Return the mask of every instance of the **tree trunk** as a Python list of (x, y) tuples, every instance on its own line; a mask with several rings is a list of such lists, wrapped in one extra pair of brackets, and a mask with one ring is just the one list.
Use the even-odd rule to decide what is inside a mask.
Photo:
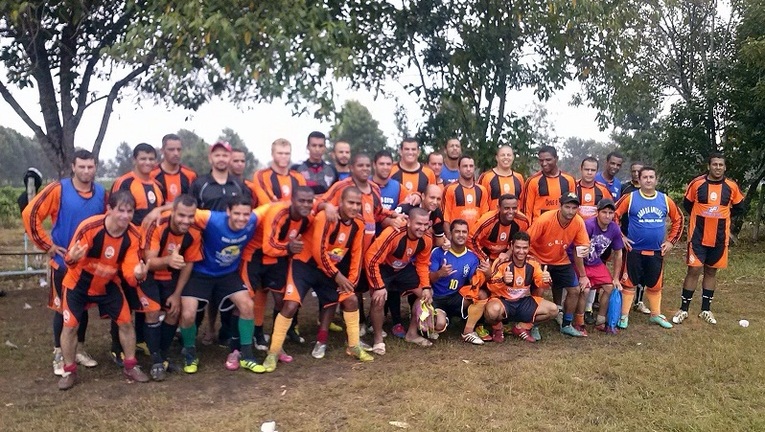
[[(745, 198), (743, 202), (744, 207), (748, 209), (751, 202), (757, 192), (758, 187), (760, 183), (765, 177), (765, 168), (762, 168), (758, 176), (750, 182), (745, 194)], [(731, 231), (733, 234), (738, 235), (742, 229), (745, 218), (746, 215), (742, 215), (733, 219), (732, 224)], [(755, 223), (759, 222), (759, 218), (756, 222)]]

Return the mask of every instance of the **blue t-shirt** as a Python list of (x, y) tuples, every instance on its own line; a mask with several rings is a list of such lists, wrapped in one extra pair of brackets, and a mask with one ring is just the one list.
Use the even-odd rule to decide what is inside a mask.
[(445, 185), (456, 182), (459, 178), (459, 170), (451, 170), (444, 164), (440, 173), (440, 177)]
[(432, 284), (434, 298), (441, 298), (457, 294), (460, 288), (469, 284), (479, 265), (479, 259), (476, 254), (466, 248), (464, 252), (458, 255), (453, 250), (445, 251), (438, 246), (431, 251), (430, 272), (438, 271), (443, 264), (444, 260), (452, 266), (454, 273), (447, 277), (440, 278)]
[(351, 173), (349, 172), (337, 172), (337, 177), (338, 181), (340, 181), (350, 177)]
[(631, 193), (632, 195), (628, 213), (628, 230), (627, 237), (634, 242), (633, 246), (633, 250), (638, 251), (659, 251), (666, 236), (666, 219), (669, 213), (668, 197), (663, 193), (657, 191), (653, 197), (646, 197), (638, 190)]
[(394, 179), (388, 179), (388, 182), (384, 186), (380, 186), (381, 199), (383, 208), (387, 210), (395, 210), (399, 205), (399, 201), (401, 186), (400, 182)]
[(244, 229), (235, 231), (230, 228), (228, 222), (228, 216), (226, 212), (212, 211), (206, 226), (202, 232), (203, 248), (203, 260), (194, 264), (193, 271), (209, 276), (222, 276), (238, 270), (242, 253), (246, 245), (254, 235), (258, 221), (256, 216), (253, 212)]
[(622, 182), (618, 178), (614, 177), (612, 182), (607, 182), (604, 178), (601, 171), (596, 174), (595, 180), (606, 185), (612, 196), (615, 201), (619, 199), (621, 191)]

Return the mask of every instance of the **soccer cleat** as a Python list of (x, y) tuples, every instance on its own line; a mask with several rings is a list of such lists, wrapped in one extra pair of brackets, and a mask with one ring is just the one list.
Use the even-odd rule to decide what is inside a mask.
[(278, 361), (278, 355), (276, 354), (268, 354), (265, 359), (263, 363), (264, 372), (268, 373), (272, 372), (276, 369)]
[(144, 383), (149, 381), (150, 379), (141, 369), (139, 366), (135, 366), (131, 369), (123, 369), (123, 376), (127, 379), (132, 381)]
[(155, 381), (163, 381), (166, 379), (167, 373), (165, 365), (162, 363), (156, 363), (151, 366), (150, 373), (151, 378)]
[(484, 341), (492, 341), (493, 339), (492, 335), (491, 334), (488, 329), (484, 328), (486, 327), (482, 325), (475, 327), (475, 332), (479, 338), (480, 338)]
[(234, 371), (240, 368), (240, 351), (236, 349), (228, 354), (225, 362), (225, 366), (227, 370)]
[(239, 359), (239, 366), (244, 369), (248, 370), (255, 373), (263, 373), (267, 371), (265, 367), (259, 363), (254, 359)]
[(640, 312), (644, 314), (650, 314), (651, 312), (650, 308), (647, 307), (643, 301), (640, 301), (635, 304), (634, 309), (635, 310)]
[(265, 337), (263, 333), (262, 327), (257, 327), (256, 325), (253, 337), (253, 345), (256, 350), (263, 351), (268, 351), (268, 342)]
[(595, 316), (592, 311), (586, 311), (584, 315), (584, 320), (585, 324), (589, 325), (593, 325), (597, 322)]
[(674, 327), (673, 326), (669, 321), (667, 321), (664, 315), (655, 315), (657, 316), (652, 316), (649, 318), (649, 322), (654, 323), (666, 329), (670, 329)]
[(523, 341), (532, 343), (536, 342), (536, 340), (526, 329), (520, 328), (516, 326), (513, 326), (511, 330), (512, 334), (514, 335)]
[(98, 364), (88, 353), (83, 350), (76, 353), (76, 363), (84, 366), (89, 368), (96, 367)]
[(628, 327), (629, 323), (629, 316), (627, 315), (621, 315), (621, 316), (617, 324), (618, 329), (625, 329)]
[(184, 362), (183, 371), (188, 374), (195, 374), (198, 370), (199, 359), (196, 357), (188, 354), (184, 354)]
[(69, 373), (64, 373), (62, 377), (58, 380), (58, 386), (59, 390), (67, 390), (71, 388), (76, 384), (77, 380), (77, 372), (67, 372)]
[(393, 335), (399, 338), (405, 338), (406, 334), (406, 331), (401, 323), (398, 323), (392, 327), (392, 331)]
[(288, 339), (294, 343), (296, 343), (300, 344), (305, 343), (305, 339), (300, 335), (298, 326), (294, 326), (296, 327), (289, 329), (286, 335)]
[(702, 311), (698, 316), (706, 322), (713, 325), (717, 323), (717, 321), (711, 311), (705, 310), (707, 311)]
[(584, 335), (571, 325), (566, 325), (568, 326), (561, 327), (560, 332), (563, 334), (574, 337), (583, 337)]
[(53, 370), (55, 375), (60, 376), (64, 376), (65, 373), (64, 368), (64, 364), (63, 355), (60, 347), (58, 348), (54, 348)]
[(373, 347), (370, 345), (361, 340), (359, 342), (359, 346), (364, 350), (368, 352), (372, 352), (373, 351)]
[(332, 332), (342, 332), (344, 331), (343, 327), (333, 322), (332, 321), (329, 325), (329, 331)]
[(319, 342), (316, 342), (314, 347), (311, 353), (312, 357), (317, 358), (315, 359), (320, 359), (324, 358), (325, 354), (326, 354), (327, 344)]
[(110, 351), (110, 355), (112, 359), (112, 360), (117, 366), (121, 368), (124, 367), (124, 353), (120, 351), (121, 352), (114, 351)]
[(675, 324), (682, 324), (685, 319), (688, 318), (688, 311), (678, 310), (674, 315), (672, 318), (672, 322)]
[(541, 334), (537, 325), (533, 325), (533, 326), (530, 331), (530, 335), (537, 341), (539, 341), (542, 339)]
[(278, 355), (278, 361), (284, 363), (291, 363), (294, 359), (291, 355), (287, 354), (283, 349)]
[(558, 324), (560, 328), (561, 327), (563, 322), (563, 311), (561, 310), (560, 309), (555, 319), (555, 320)]
[(504, 336), (503, 327), (501, 323), (495, 327), (492, 328), (492, 341), (496, 343), (500, 343), (504, 342)]
[(462, 334), (462, 340), (467, 343), (470, 343), (474, 345), (483, 345), (485, 342), (479, 337), (475, 331), (466, 334)]
[(137, 354), (142, 354), (146, 356), (150, 356), (151, 354), (147, 345), (146, 342), (137, 342), (135, 347), (136, 353)]
[(346, 347), (346, 354), (355, 358), (362, 362), (370, 362), (374, 360), (374, 357), (361, 348), (359, 345), (352, 347)]
[(589, 336), (584, 326), (574, 326), (576, 330), (580, 332), (584, 338)]

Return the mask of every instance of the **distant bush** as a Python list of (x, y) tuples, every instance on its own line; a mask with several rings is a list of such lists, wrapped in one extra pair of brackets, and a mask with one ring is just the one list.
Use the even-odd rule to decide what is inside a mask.
[(17, 199), (24, 189), (9, 186), (0, 187), (0, 226), (4, 228), (11, 228), (19, 226), (21, 221), (20, 216), (20, 210), (17, 203)]

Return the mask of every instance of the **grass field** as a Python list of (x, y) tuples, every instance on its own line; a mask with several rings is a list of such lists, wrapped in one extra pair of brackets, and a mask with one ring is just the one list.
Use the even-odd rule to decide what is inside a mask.
[[(616, 336), (591, 332), (591, 338), (575, 340), (561, 336), (552, 323), (542, 326), (543, 341), (533, 345), (509, 338), (504, 343), (473, 347), (459, 341), (457, 329), (452, 329), (431, 348), (419, 348), (388, 338), (388, 354), (368, 364), (358, 364), (344, 354), (342, 334), (332, 333), (327, 358), (318, 361), (310, 357), (316, 314), (315, 299), (310, 298), (300, 317), (302, 332), (310, 341), (302, 346), (287, 344), (286, 349), (297, 358), (293, 364), (281, 365), (273, 374), (257, 375), (243, 371), (231, 372), (224, 370), (225, 349), (215, 346), (201, 348), (200, 372), (193, 376), (175, 374), (163, 383), (130, 384), (121, 378), (120, 372), (108, 359), (108, 322), (91, 318), (87, 349), (101, 363), (96, 369), (80, 369), (80, 384), (68, 392), (59, 392), (51, 368), (50, 311), (45, 308), (47, 292), (35, 278), (0, 282), (9, 295), (0, 300), (0, 344), (10, 340), (18, 349), (0, 346), (0, 431), (63, 431), (88, 429), (134, 431), (259, 431), (261, 422), (275, 419), (278, 431), (401, 431), (390, 421), (405, 422), (414, 431), (496, 430), (501, 431), (765, 431), (765, 384), (764, 326), (765, 254), (756, 247), (743, 245), (732, 250), (730, 269), (722, 273), (713, 306), (719, 323), (713, 327), (696, 318), (700, 304), (700, 289), (693, 303), (691, 317), (682, 325), (666, 331), (633, 313), (630, 328)], [(669, 260), (663, 309), (668, 316), (677, 309), (683, 270), (681, 250), (674, 250)], [(751, 321), (747, 329), (737, 325), (741, 317)]]

